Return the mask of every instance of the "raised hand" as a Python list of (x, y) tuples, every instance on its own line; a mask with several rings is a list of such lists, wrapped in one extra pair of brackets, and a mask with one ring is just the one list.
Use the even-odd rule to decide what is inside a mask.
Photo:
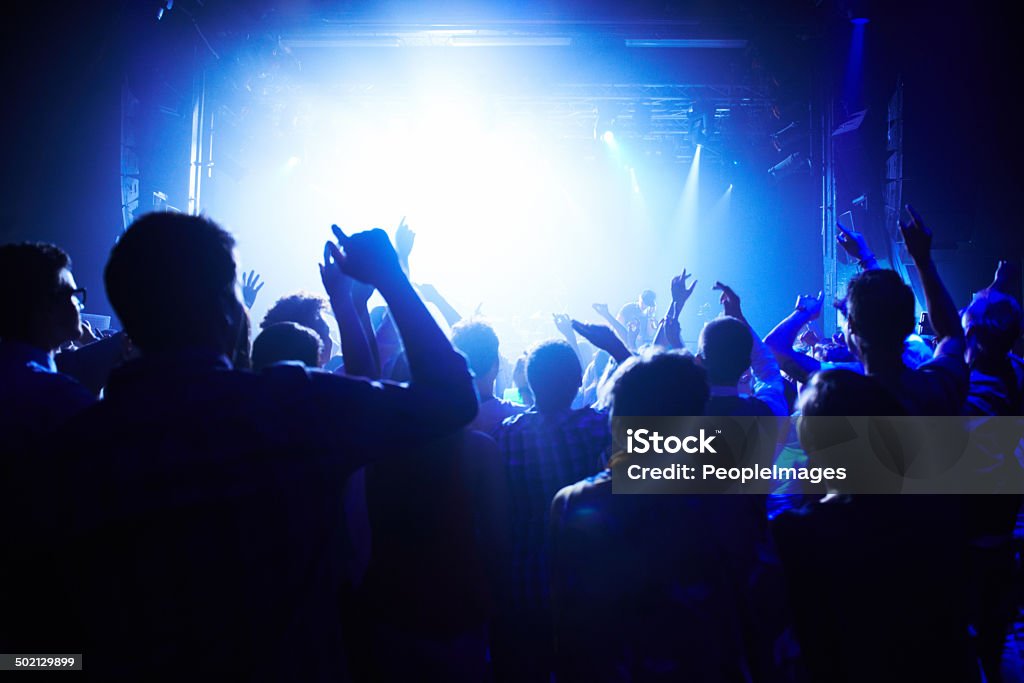
[(681, 308), (692, 294), (695, 289), (697, 282), (696, 278), (687, 288), (686, 281), (693, 276), (684, 269), (681, 274), (672, 278), (671, 283), (672, 301), (678, 304), (677, 310)]
[(620, 363), (631, 355), (624, 343), (609, 326), (584, 323), (576, 320), (571, 320), (572, 329), (596, 347), (606, 351)]
[(808, 347), (814, 347), (820, 340), (820, 338), (816, 332), (808, 326), (806, 331), (798, 337), (799, 341)]
[(795, 305), (795, 309), (806, 313), (810, 319), (815, 319), (820, 316), (823, 307), (824, 295), (822, 291), (819, 291), (817, 296), (799, 295)]
[(253, 270), (248, 273), (243, 273), (240, 282), (244, 304), (247, 309), (251, 309), (259, 292), (263, 287), (265, 283), (260, 281), (260, 276)]
[[(682, 348), (681, 332), (679, 320), (679, 305), (674, 300), (671, 305), (669, 313), (666, 317), (664, 323), (664, 328), (667, 345), (671, 348)], [(689, 291), (692, 293), (692, 286)]]
[(722, 304), (725, 315), (737, 318), (737, 319), (744, 320), (739, 297), (731, 288), (717, 280), (713, 286), (713, 290), (721, 291), (720, 302)]
[(439, 292), (434, 285), (426, 283), (421, 283), (416, 286), (422, 299), (427, 302), (436, 303), (440, 296)]
[(931, 257), (932, 233), (925, 225), (919, 214), (915, 211), (911, 205), (907, 204), (906, 209), (911, 217), (911, 221), (905, 221), (901, 218), (899, 224), (907, 250), (916, 263), (924, 263), (929, 261)]
[(836, 234), (839, 245), (855, 260), (859, 262), (869, 262), (874, 260), (874, 256), (867, 243), (862, 233), (847, 228), (842, 225), (843, 224), (836, 222), (837, 232)]
[(597, 313), (603, 317), (607, 318), (611, 317), (610, 311), (608, 305), (604, 303), (595, 303), (591, 306)]
[(80, 347), (93, 343), (102, 339), (102, 336), (95, 331), (90, 323), (86, 320), (81, 320), (81, 334), (77, 340), (75, 340), (76, 345)]
[(374, 229), (348, 236), (337, 226), (333, 224), (332, 229), (342, 249), (338, 263), (343, 272), (356, 280), (370, 284), (380, 288), (405, 280), (405, 276), (390, 240), (384, 230)]
[(343, 257), (338, 247), (330, 242), (326, 242), (324, 249), (324, 262), (318, 266), (324, 288), (331, 302), (338, 303), (351, 299), (354, 281), (341, 270), (340, 264)]
[(568, 338), (573, 337), (575, 334), (571, 318), (566, 314), (553, 314), (553, 319), (556, 329), (564, 336)]
[(1016, 266), (1010, 262), (1005, 260), (999, 261), (991, 284), (989, 287), (993, 290), (1009, 295), (1013, 295), (1013, 284), (1016, 278), (1017, 272)]
[(395, 231), (394, 241), (395, 247), (399, 260), (402, 265), (404, 270), (408, 273), (409, 257), (413, 249), (416, 233), (407, 226), (404, 216)]

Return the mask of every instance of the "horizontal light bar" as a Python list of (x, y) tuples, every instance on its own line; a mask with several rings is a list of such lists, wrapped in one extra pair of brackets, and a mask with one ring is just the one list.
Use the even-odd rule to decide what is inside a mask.
[(317, 38), (299, 38), (282, 40), (282, 45), (291, 48), (358, 48), (371, 47), (394, 48), (401, 47), (403, 43), (397, 36), (353, 36), (351, 37)]
[(681, 49), (685, 48), (708, 49), (732, 49), (745, 48), (748, 40), (740, 39), (625, 39), (625, 47), (640, 48), (660, 48)]
[(449, 39), (448, 44), (454, 47), (564, 47), (572, 45), (572, 39), (564, 36), (454, 36)]

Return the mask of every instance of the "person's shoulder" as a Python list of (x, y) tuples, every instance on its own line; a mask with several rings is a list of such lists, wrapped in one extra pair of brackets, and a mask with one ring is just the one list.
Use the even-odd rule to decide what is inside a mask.
[(712, 396), (709, 400), (706, 407), (706, 415), (711, 417), (746, 416), (767, 416), (775, 415), (768, 403), (756, 397), (747, 395), (739, 395), (737, 396)]
[(640, 305), (636, 302), (630, 302), (625, 304), (619, 309), (618, 316), (622, 317), (633, 316), (633, 317), (638, 316), (641, 312)]
[(360, 377), (353, 377), (317, 368), (309, 368), (298, 362), (281, 362), (267, 367), (258, 372), (238, 371), (253, 379), (247, 380), (255, 385), (266, 385), (278, 390), (286, 391), (291, 390), (300, 391), (304, 388), (316, 392), (353, 392), (370, 390), (383, 386), (383, 382)]
[(77, 412), (94, 404), (98, 401), (97, 396), (90, 391), (76, 379), (66, 374), (46, 371), (41, 369), (37, 370), (29, 368), (26, 372), (24, 389), (34, 395), (24, 397), (30, 401), (39, 400), (45, 401), (49, 409), (69, 413)]
[(540, 415), (535, 409), (523, 407), (521, 411), (517, 412), (506, 418), (500, 423), (498, 430), (514, 430), (528, 427), (539, 419)]
[(469, 449), (484, 451), (489, 451), (496, 448), (496, 443), (493, 437), (481, 431), (467, 428), (461, 434), (463, 446)]
[(528, 406), (519, 404), (500, 398), (495, 398), (481, 405), (481, 410), (489, 404), (494, 403), (492, 410), (496, 413), (503, 416), (503, 419), (518, 415), (526, 411)]
[(575, 422), (579, 424), (592, 425), (607, 425), (609, 418), (607, 414), (591, 407), (585, 407), (571, 411), (570, 418)]
[(956, 339), (944, 339), (938, 344), (931, 359), (918, 366), (915, 370), (924, 373), (939, 373), (966, 378), (969, 373), (968, 367), (964, 359), (963, 344), (962, 340)]
[(560, 489), (553, 500), (555, 506), (567, 511), (579, 505), (612, 494), (612, 472), (606, 469)]

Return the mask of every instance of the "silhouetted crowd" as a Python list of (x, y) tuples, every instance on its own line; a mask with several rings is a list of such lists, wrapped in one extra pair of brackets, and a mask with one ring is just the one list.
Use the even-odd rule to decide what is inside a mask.
[[(916, 330), (915, 294), (894, 270), (881, 269), (862, 234), (840, 227), (839, 244), (861, 266), (840, 303), (844, 333), (823, 340), (813, 330), (825, 297), (799, 296), (793, 311), (763, 338), (748, 325), (737, 292), (716, 281), (723, 313), (703, 326), (696, 350), (685, 349), (678, 322), (697, 283), (686, 270), (671, 280), (672, 302), (663, 318), (649, 289), (617, 312), (595, 303), (602, 325), (554, 315), (555, 339), (539, 341), (519, 359), (504, 358), (494, 327), (481, 317), (463, 318), (434, 286), (411, 284), (408, 264), (416, 236), (403, 222), (392, 237), (378, 229), (348, 235), (335, 225), (319, 266), (325, 295), (299, 292), (276, 301), (257, 327), (247, 314), (263, 285), (256, 273), (238, 274), (233, 236), (207, 218), (160, 212), (141, 216), (114, 245), (104, 272), (106, 293), (123, 330), (99, 329), (82, 320), (87, 293), (76, 285), (68, 255), (54, 244), (0, 246), (0, 404), (3, 562), (0, 566), (0, 653), (81, 653), (85, 677), (105, 681), (724, 681), (729, 682), (1024, 681), (1017, 631), (1021, 581), (1017, 495), (862, 495), (832, 483), (811, 495), (612, 495), (616, 466), (631, 457), (609, 425), (615, 416), (1020, 416), (1024, 394), (1024, 362), (1014, 354), (1023, 323), (1010, 264), (1001, 262), (992, 282), (958, 312), (931, 257), (931, 233), (911, 207), (901, 231), (923, 288), (929, 324)], [(797, 429), (779, 437), (777, 456), (803, 467), (809, 464)], [(999, 456), (1008, 463), (1022, 456), (1020, 442)], [(375, 291), (387, 305), (368, 306)]]

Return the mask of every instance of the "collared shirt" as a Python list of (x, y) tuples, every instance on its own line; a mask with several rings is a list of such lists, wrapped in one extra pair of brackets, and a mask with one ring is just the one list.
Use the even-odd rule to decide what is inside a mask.
[(552, 499), (561, 488), (603, 470), (611, 441), (607, 416), (589, 408), (546, 413), (532, 409), (506, 420), (494, 435), (505, 464), (511, 504), (511, 553), (507, 599), (516, 607), (522, 609), (545, 609), (549, 600), (548, 571), (548, 523)]
[(480, 403), (477, 416), (467, 429), (478, 431), (490, 435), (508, 418), (527, 410), (525, 406), (492, 396)]

